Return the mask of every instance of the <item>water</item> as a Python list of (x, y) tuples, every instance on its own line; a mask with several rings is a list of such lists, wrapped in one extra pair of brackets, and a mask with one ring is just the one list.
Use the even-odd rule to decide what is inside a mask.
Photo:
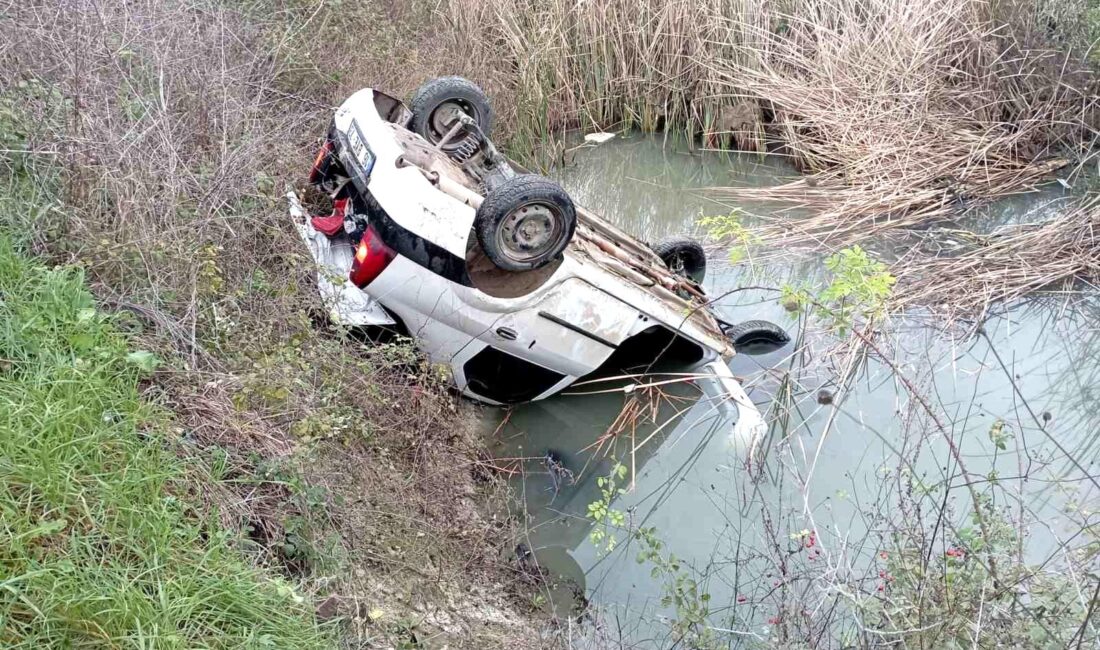
[[(579, 584), (593, 607), (578, 646), (622, 643), (657, 648), (673, 645), (675, 621), (691, 615), (692, 594), (709, 593), (707, 624), (723, 644), (772, 640), (779, 617), (791, 614), (792, 601), (805, 600), (809, 621), (827, 601), (820, 593), (821, 577), (871, 591), (887, 541), (885, 521), (919, 516), (898, 510), (915, 503), (911, 478), (935, 500), (947, 499), (950, 528), (965, 528), (971, 499), (963, 483), (1001, 487), (995, 506), (1026, 522), (1027, 538), (1019, 549), (1030, 562), (1042, 562), (1058, 552), (1060, 542), (1079, 528), (1078, 513), (1100, 493), (1085, 475), (1096, 475), (1100, 426), (1100, 331), (1094, 326), (1097, 302), (1046, 299), (1018, 305), (984, 324), (984, 335), (954, 341), (927, 326), (929, 319), (919, 312), (894, 318), (882, 343), (895, 367), (876, 361), (861, 365), (843, 391), (838, 385), (848, 362), (843, 349), (813, 336), (764, 355), (737, 355), (731, 366), (774, 426), (755, 449), (730, 440), (731, 423), (689, 385), (670, 385), (654, 411), (638, 406), (640, 415), (625, 424), (619, 415), (632, 398), (621, 393), (584, 394), (590, 387), (511, 410), (486, 412), (494, 453), (520, 470), (514, 480), (527, 508), (527, 530), (522, 544), (546, 568)], [(697, 188), (720, 185), (769, 185), (797, 174), (781, 161), (690, 152), (687, 147), (643, 136), (580, 149), (555, 175), (577, 201), (648, 242), (669, 234), (694, 232), (700, 214), (725, 214), (730, 207), (705, 198)], [(729, 264), (719, 249), (708, 260), (707, 290), (712, 297), (745, 286), (776, 287), (788, 282), (812, 283), (821, 277), (821, 259), (808, 257), (763, 264)], [(1002, 224), (1030, 221), (1059, 208), (1059, 190), (1014, 198), (971, 216), (967, 225), (989, 231)], [(798, 333), (802, 324), (787, 314), (770, 290), (742, 290), (723, 298), (717, 309), (730, 321), (767, 319)], [(588, 516), (590, 504), (602, 502), (607, 477), (617, 461), (628, 469), (611, 494), (610, 507), (624, 515), (621, 527), (597, 524)], [(647, 547), (629, 532), (651, 527), (663, 559), (672, 553), (683, 565), (676, 571), (660, 571), (658, 560), (637, 558)], [(547, 604), (564, 614), (577, 604), (561, 585), (546, 592)], [(748, 226), (757, 215), (776, 217), (775, 208), (742, 204)], [(818, 534), (807, 550), (799, 533), (810, 528)], [(695, 593), (675, 576), (689, 576), (699, 584)], [(928, 409), (914, 400), (905, 382), (925, 398)], [(597, 528), (606, 534), (597, 544), (591, 534)], [(668, 601), (686, 593), (688, 605)]]

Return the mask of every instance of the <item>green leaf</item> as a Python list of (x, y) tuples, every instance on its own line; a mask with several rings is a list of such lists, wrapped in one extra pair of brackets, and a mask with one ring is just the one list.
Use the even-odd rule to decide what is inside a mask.
[(144, 372), (151, 373), (159, 366), (160, 362), (156, 355), (148, 351), (135, 351), (128, 354), (126, 357), (127, 362), (134, 365)]

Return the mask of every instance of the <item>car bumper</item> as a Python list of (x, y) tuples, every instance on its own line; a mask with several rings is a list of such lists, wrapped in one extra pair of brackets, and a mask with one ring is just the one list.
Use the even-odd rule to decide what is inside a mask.
[(302, 206), (296, 192), (289, 190), (287, 194), (290, 215), (295, 226), (317, 266), (318, 287), (323, 303), (334, 322), (353, 327), (378, 326), (395, 326), (395, 322), (380, 304), (350, 282), (348, 275), (351, 268), (354, 252), (350, 242), (332, 239), (312, 227), (310, 216)]

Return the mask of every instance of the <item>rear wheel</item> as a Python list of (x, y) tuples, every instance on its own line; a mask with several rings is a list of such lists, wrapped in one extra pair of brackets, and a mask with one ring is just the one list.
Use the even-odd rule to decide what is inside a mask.
[(505, 180), (489, 192), (476, 214), (475, 231), (479, 244), (489, 259), (499, 268), (511, 271), (525, 271), (539, 268), (559, 257), (568, 245), (576, 226), (576, 213), (574, 205), (567, 193), (554, 181), (538, 175), (521, 175)]
[(419, 88), (410, 103), (410, 109), (413, 115), (411, 129), (433, 145), (439, 144), (462, 115), (472, 118), (478, 129), (463, 125), (441, 149), (450, 154), (469, 150), (472, 143), (475, 147), (479, 139), (477, 129), (487, 138), (491, 130), (493, 115), (488, 98), (478, 86), (462, 77), (450, 76), (430, 80)]
[(698, 284), (704, 280), (706, 271), (706, 259), (704, 249), (698, 241), (685, 236), (678, 235), (663, 238), (651, 246), (652, 250), (660, 257), (674, 274), (691, 280)]
[(751, 355), (772, 352), (784, 346), (790, 341), (790, 337), (782, 327), (768, 321), (760, 320), (751, 320), (724, 328), (724, 333), (734, 346), (737, 352)]

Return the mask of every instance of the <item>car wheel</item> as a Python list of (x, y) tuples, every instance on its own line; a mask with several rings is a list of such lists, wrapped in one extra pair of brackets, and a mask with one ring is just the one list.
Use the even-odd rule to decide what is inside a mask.
[(782, 327), (768, 321), (760, 320), (752, 320), (725, 328), (724, 333), (731, 342), (737, 352), (748, 354), (762, 354), (774, 351), (785, 345), (790, 341), (790, 337)]
[(433, 79), (423, 84), (414, 95), (410, 103), (410, 109), (413, 115), (411, 129), (433, 145), (438, 145), (451, 129), (459, 112), (472, 118), (478, 129), (463, 126), (441, 149), (451, 155), (471, 151), (471, 142), (475, 147), (479, 139), (478, 130), (487, 138), (491, 130), (493, 115), (488, 98), (479, 86), (461, 77), (450, 76)]
[(490, 191), (477, 211), (475, 222), (475, 232), (479, 243), (488, 258), (499, 268), (511, 271), (526, 271), (542, 267), (560, 256), (572, 238), (576, 225), (576, 210), (568, 194), (554, 181), (538, 175), (521, 175), (507, 179)]
[(684, 236), (669, 236), (658, 241), (650, 247), (662, 260), (674, 274), (691, 280), (698, 284), (702, 282), (705, 277), (706, 269), (706, 259), (703, 247), (697, 240)]

